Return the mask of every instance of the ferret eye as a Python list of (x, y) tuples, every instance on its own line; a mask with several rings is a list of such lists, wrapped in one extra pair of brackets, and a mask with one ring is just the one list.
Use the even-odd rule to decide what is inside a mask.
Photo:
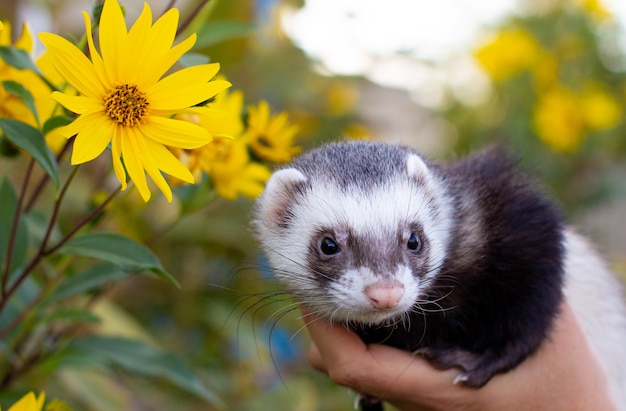
[(407, 242), (407, 248), (410, 250), (415, 251), (419, 251), (421, 247), (421, 242), (418, 236), (414, 233), (412, 233)]
[(340, 250), (340, 249), (337, 243), (332, 239), (328, 237), (324, 237), (326, 238), (323, 238), (320, 244), (320, 250), (326, 255), (332, 255), (337, 254)]

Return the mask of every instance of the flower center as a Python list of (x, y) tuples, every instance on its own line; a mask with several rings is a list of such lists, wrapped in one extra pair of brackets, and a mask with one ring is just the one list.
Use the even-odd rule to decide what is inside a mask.
[(143, 124), (148, 113), (148, 107), (149, 103), (145, 97), (145, 93), (141, 92), (136, 85), (126, 84), (122, 84), (117, 86), (106, 95), (104, 99), (105, 112), (111, 119), (119, 124), (126, 126), (134, 126), (139, 124)]

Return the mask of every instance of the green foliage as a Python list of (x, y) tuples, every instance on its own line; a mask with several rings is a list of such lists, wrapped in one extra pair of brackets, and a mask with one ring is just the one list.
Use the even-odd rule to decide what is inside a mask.
[(112, 263), (124, 271), (131, 272), (148, 270), (166, 279), (176, 286), (180, 287), (176, 280), (164, 269), (156, 256), (146, 247), (126, 237), (116, 233), (109, 233), (99, 232), (97, 233), (90, 233), (80, 236), (74, 238), (65, 243), (58, 251), (59, 254), (64, 254), (88, 257)]
[(32, 60), (28, 53), (23, 50), (14, 47), (4, 46), (0, 46), (0, 57), (5, 63), (14, 67), (18, 69), (24, 69), (31, 70), (38, 73), (39, 70)]
[(152, 377), (162, 378), (183, 389), (204, 399), (215, 406), (220, 406), (221, 401), (217, 398), (215, 393), (207, 388), (203, 381), (199, 378), (191, 367), (180, 356), (170, 352), (159, 351), (136, 340), (113, 337), (94, 336), (73, 341), (68, 349), (80, 351), (85, 355), (92, 355), (103, 359), (109, 367), (119, 367), (130, 373)]
[(13, 144), (29, 153), (39, 164), (51, 179), (58, 189), (60, 181), (58, 166), (55, 158), (45, 142), (42, 132), (35, 128), (27, 124), (20, 121), (4, 118), (0, 118), (0, 127), (6, 136)]

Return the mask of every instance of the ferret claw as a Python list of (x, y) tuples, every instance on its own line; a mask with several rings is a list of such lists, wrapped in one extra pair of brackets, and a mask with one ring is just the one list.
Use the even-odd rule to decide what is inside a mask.
[(458, 385), (459, 383), (463, 383), (467, 381), (468, 379), (468, 375), (465, 373), (461, 373), (457, 375), (453, 381), (454, 386), (455, 385)]

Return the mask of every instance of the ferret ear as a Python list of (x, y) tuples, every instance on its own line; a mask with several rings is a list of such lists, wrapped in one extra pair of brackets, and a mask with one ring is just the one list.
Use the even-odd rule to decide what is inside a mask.
[(271, 226), (279, 226), (283, 227), (287, 226), (291, 217), (289, 210), (289, 205), (293, 204), (296, 191), (298, 186), (307, 181), (307, 178), (299, 171), (292, 168), (276, 171), (269, 180), (263, 193), (261, 209), (262, 218)]
[(430, 180), (431, 175), (430, 171), (428, 167), (421, 157), (414, 154), (410, 154), (407, 159), (406, 164), (406, 169), (407, 173), (410, 177), (414, 178), (419, 181)]

